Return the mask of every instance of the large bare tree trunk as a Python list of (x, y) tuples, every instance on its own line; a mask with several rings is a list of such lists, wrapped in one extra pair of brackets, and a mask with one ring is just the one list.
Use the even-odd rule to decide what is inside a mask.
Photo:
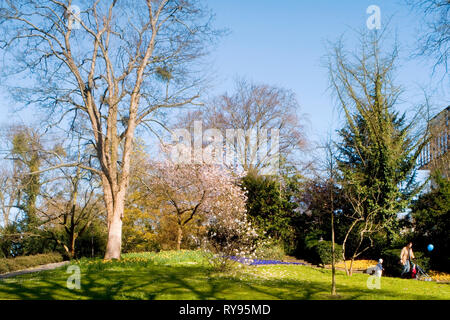
[(112, 192), (105, 193), (105, 199), (107, 204), (108, 224), (108, 235), (107, 246), (105, 255), (104, 259), (108, 260), (113, 259), (120, 259), (121, 254), (122, 236), (122, 219), (124, 215), (124, 207), (126, 190), (129, 178), (128, 177), (128, 170), (124, 170), (123, 181), (122, 180), (121, 190), (115, 194), (112, 194)]
[(108, 228), (108, 238), (106, 251), (105, 256), (105, 260), (116, 259), (120, 259), (121, 252), (122, 234), (122, 222), (123, 208), (121, 213), (117, 208), (113, 213)]

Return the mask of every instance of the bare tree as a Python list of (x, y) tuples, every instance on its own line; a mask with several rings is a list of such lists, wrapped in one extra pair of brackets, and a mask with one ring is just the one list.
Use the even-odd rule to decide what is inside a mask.
[(415, 10), (421, 10), (425, 16), (425, 30), (419, 39), (419, 45), (420, 45), (418, 53), (421, 55), (431, 56), (436, 58), (435, 68), (438, 66), (444, 66), (446, 74), (448, 70), (448, 60), (450, 53), (450, 0), (407, 0), (407, 3)]
[(222, 180), (226, 178), (225, 174), (221, 175), (221, 171), (212, 166), (202, 165), (180, 164), (174, 164), (170, 162), (152, 164), (147, 172), (143, 172), (140, 180), (150, 193), (153, 201), (160, 210), (165, 210), (174, 215), (177, 223), (177, 245), (176, 249), (180, 250), (185, 230), (191, 223), (200, 218), (204, 218), (205, 214), (214, 202), (220, 202), (216, 194), (221, 186)]
[(212, 16), (197, 0), (141, 0), (132, 2), (88, 0), (75, 3), (70, 0), (26, 0), (16, 1), (4, 0), (0, 8), (0, 45), (5, 51), (4, 61), (13, 62), (4, 66), (5, 74), (26, 77), (30, 80), (22, 87), (10, 88), (16, 98), (27, 104), (39, 104), (54, 120), (52, 126), (68, 122), (66, 116), (73, 115), (72, 123), (77, 120), (85, 122), (90, 130), (86, 138), (95, 149), (96, 157), (88, 166), (72, 163), (62, 163), (55, 167), (78, 166), (96, 173), (100, 176), (108, 218), (108, 238), (105, 259), (120, 259), (122, 220), (124, 212), (124, 202), (130, 174), (130, 157), (136, 128), (141, 125), (151, 129), (151, 123), (157, 123), (155, 115), (160, 109), (178, 107), (194, 102), (200, 95), (201, 68), (197, 60), (208, 52), (207, 41), (213, 41), (218, 34), (211, 26)]
[[(70, 258), (75, 258), (75, 246), (77, 238), (81, 237), (95, 219), (101, 216), (103, 209), (101, 195), (98, 191), (99, 185), (89, 181), (93, 178), (86, 176), (91, 174), (76, 167), (74, 175), (64, 172), (59, 182), (64, 188), (56, 193), (53, 192), (50, 194), (46, 192), (41, 193), (44, 198), (43, 205), (38, 208), (39, 215), (42, 222), (41, 227), (51, 234), (54, 239), (63, 247)], [(58, 237), (54, 232), (59, 229), (60, 226), (67, 236), (67, 243), (61, 242)]]
[[(75, 258), (76, 240), (86, 232), (95, 219), (101, 219), (104, 215), (104, 205), (100, 191), (101, 187), (98, 177), (90, 171), (77, 167), (61, 167), (48, 173), (41, 189), (40, 195), (43, 199), (42, 203), (37, 209), (40, 222), (40, 228), (49, 233), (54, 240), (63, 247), (70, 258)], [(69, 162), (61, 160), (68, 160), (75, 163), (85, 163), (89, 156), (89, 150), (84, 149), (81, 143), (81, 137), (78, 136), (75, 153), (71, 154), (71, 145), (67, 146), (66, 151), (63, 156), (59, 156), (58, 162)], [(62, 229), (67, 237), (67, 242), (61, 241), (55, 232)]]

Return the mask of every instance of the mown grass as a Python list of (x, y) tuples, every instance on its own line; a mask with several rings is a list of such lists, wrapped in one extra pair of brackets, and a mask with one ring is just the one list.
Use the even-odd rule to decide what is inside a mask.
[[(171, 299), (175, 300), (182, 299), (190, 300), (197, 299), (248, 299), (252, 300), (269, 299), (337, 299), (329, 295), (331, 271), (326, 269), (316, 269), (295, 265), (283, 265), (248, 267), (242, 267), (230, 273), (217, 273), (211, 269), (202, 253), (198, 251), (172, 252), (124, 254), (122, 261), (105, 262), (99, 259), (82, 259), (72, 263), (81, 267), (81, 289), (69, 290), (65, 284), (70, 274), (66, 273), (67, 267), (0, 280), (0, 299)], [(450, 285), (393, 278), (381, 278), (381, 289), (367, 289), (367, 275), (359, 274), (348, 277), (342, 272), (337, 272), (337, 283), (338, 299), (450, 299)]]

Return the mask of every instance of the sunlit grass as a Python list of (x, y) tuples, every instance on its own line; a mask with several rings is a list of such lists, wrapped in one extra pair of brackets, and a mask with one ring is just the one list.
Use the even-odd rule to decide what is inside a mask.
[[(106, 261), (99, 259), (82, 259), (71, 263), (80, 267), (81, 273), (81, 290), (69, 290), (65, 284), (70, 274), (66, 273), (67, 266), (56, 270), (24, 275), (0, 281), (0, 299), (7, 299), (178, 299), (296, 299), (332, 299), (329, 294), (331, 277), (331, 271), (326, 269), (314, 269), (309, 267), (296, 265), (242, 266), (229, 273), (218, 273), (211, 269), (203, 253), (199, 251), (167, 251), (158, 253), (137, 253), (125, 254), (120, 261)], [(343, 271), (336, 274), (338, 299), (450, 299), (450, 285), (393, 278), (381, 278), (381, 289), (367, 289), (368, 274), (355, 274), (348, 278)]]

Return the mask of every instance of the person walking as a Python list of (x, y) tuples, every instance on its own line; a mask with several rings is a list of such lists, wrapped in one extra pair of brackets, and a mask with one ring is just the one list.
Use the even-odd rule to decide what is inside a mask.
[(403, 266), (403, 270), (401, 274), (401, 276), (403, 276), (409, 273), (411, 269), (411, 259), (415, 259), (414, 252), (413, 254), (412, 248), (413, 244), (414, 243), (410, 242), (404, 247), (403, 246), (400, 256), (400, 262)]

